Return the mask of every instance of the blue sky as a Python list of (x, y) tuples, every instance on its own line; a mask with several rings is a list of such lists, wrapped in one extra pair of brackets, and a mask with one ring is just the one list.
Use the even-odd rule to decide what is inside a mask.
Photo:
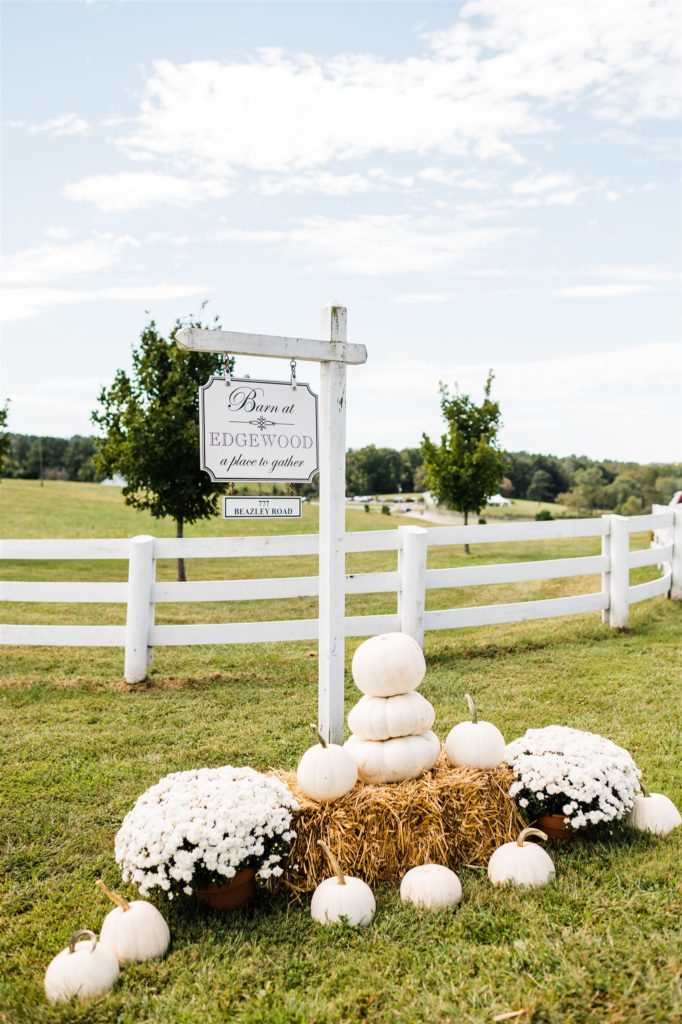
[[(349, 371), (348, 444), (416, 445), (422, 432), (438, 433), (438, 380), (479, 395), (488, 367), (495, 369), (507, 448), (649, 461), (681, 459), (679, 68), (680, 6), (675, 0), (486, 0), (441, 3), (11, 2), (3, 3), (4, 269), (2, 392), (11, 398), (11, 430), (62, 435), (93, 431), (88, 419), (98, 391), (129, 358), (149, 311), (163, 328), (198, 309), (203, 298), (228, 329), (315, 337), (321, 307), (331, 301), (349, 306), (349, 340), (367, 344), (368, 364)], [(277, 378), (282, 364), (241, 360), (240, 370)], [(298, 375), (315, 383), (315, 370), (307, 365)]]

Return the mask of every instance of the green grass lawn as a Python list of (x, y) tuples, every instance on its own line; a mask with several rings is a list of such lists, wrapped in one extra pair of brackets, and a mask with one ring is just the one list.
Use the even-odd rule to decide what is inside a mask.
[[(261, 896), (255, 907), (222, 918), (190, 901), (162, 905), (174, 938), (169, 956), (161, 962), (126, 967), (112, 993), (85, 1007), (51, 1008), (42, 997), (43, 968), (77, 928), (98, 928), (107, 909), (93, 882), (101, 875), (112, 885), (120, 880), (113, 856), (114, 832), (140, 792), (170, 771), (223, 763), (292, 767), (308, 744), (307, 723), (316, 716), (317, 655), (309, 643), (159, 649), (149, 684), (131, 690), (122, 683), (122, 651), (115, 649), (3, 648), (0, 670), (1, 843), (0, 1018), (4, 1024), (69, 1021), (91, 1024), (354, 1024), (363, 1020), (375, 1024), (484, 1024), (507, 1010), (527, 1010), (519, 1020), (545, 1024), (669, 1022), (680, 1018), (680, 833), (661, 839), (629, 834), (553, 847), (558, 880), (537, 893), (491, 889), (482, 870), (460, 869), (465, 898), (457, 912), (427, 915), (401, 905), (395, 889), (378, 888), (376, 922), (367, 930), (322, 929), (310, 920), (308, 908)], [(426, 634), (427, 675), (421, 690), (436, 708), (436, 731), (441, 737), (464, 716), (463, 693), (473, 693), (483, 716), (496, 722), (509, 740), (531, 726), (562, 723), (603, 733), (632, 751), (649, 787), (681, 802), (679, 692), (682, 669), (682, 609), (659, 598), (632, 608), (631, 630), (615, 634), (595, 616)], [(172, 534), (172, 527), (124, 507), (117, 489), (86, 485), (5, 481), (0, 486), (2, 536), (131, 536), (136, 533)], [(449, 565), (597, 553), (598, 541), (580, 541), (474, 546), (468, 559), (460, 549), (438, 548), (430, 553), (430, 565)], [(160, 606), (158, 621), (220, 621), (315, 614), (315, 601)], [(429, 593), (430, 608), (568, 594), (599, 587), (596, 578)], [(315, 560), (279, 558), (189, 561), (190, 579), (315, 573)], [(3, 564), (5, 579), (124, 579), (124, 563), (14, 563)], [(3, 621), (122, 622), (122, 606), (5, 605)], [(189, 535), (226, 535), (235, 530), (315, 531), (315, 507), (297, 524), (203, 523), (189, 529)], [(392, 528), (402, 520), (350, 510), (348, 529)], [(353, 612), (393, 610), (395, 596), (370, 595), (347, 602)], [(394, 567), (394, 552), (350, 557), (352, 570)], [(358, 696), (347, 674), (347, 709)], [(172, 579), (174, 566), (163, 563), (159, 574)], [(358, 643), (347, 643), (348, 659)]]

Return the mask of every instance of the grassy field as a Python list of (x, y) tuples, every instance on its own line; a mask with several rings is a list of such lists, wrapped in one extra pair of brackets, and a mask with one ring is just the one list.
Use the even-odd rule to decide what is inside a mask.
[[(486, 505), (480, 514), (485, 520), (508, 520), (512, 522), (516, 519), (535, 519), (537, 512), (550, 512), (555, 519), (563, 519), (570, 518), (572, 511), (565, 505), (559, 505), (554, 502), (530, 502), (523, 498), (513, 498), (511, 505)], [(378, 510), (382, 503), (389, 502), (396, 502), (403, 504), (405, 498), (414, 498), (414, 512), (420, 512), (426, 508), (419, 493), (409, 495), (385, 495), (377, 499), (380, 505), (371, 504), (372, 511)], [(470, 523), (478, 523), (478, 517), (475, 513), (470, 516)], [(364, 508), (357, 502), (357, 508)]]
[[(489, 505), (484, 508), (480, 515), (487, 520), (503, 521), (526, 520), (532, 520), (539, 511), (549, 511), (554, 518), (571, 518), (571, 511), (567, 506), (556, 503), (533, 501), (525, 499), (513, 499), (510, 505), (504, 506)], [(414, 505), (416, 511), (421, 511), (425, 507), (423, 503), (419, 501), (420, 495), (416, 493), (408, 496), (415, 498)], [(472, 514), (470, 521), (474, 525), (478, 520), (478, 515)], [(399, 501), (405, 496), (393, 495), (387, 497)]]
[[(481, 870), (461, 868), (464, 900), (457, 913), (425, 915), (401, 905), (396, 890), (379, 888), (376, 922), (368, 930), (319, 929), (306, 908), (261, 897), (255, 906), (223, 919), (189, 901), (164, 905), (174, 939), (169, 956), (161, 962), (127, 967), (112, 993), (87, 1007), (50, 1008), (42, 995), (43, 967), (77, 927), (98, 928), (106, 909), (93, 884), (100, 875), (114, 885), (119, 878), (112, 851), (117, 826), (140, 792), (168, 771), (221, 763), (292, 767), (308, 744), (306, 723), (315, 717), (317, 665), (310, 643), (158, 650), (150, 683), (130, 691), (121, 681), (122, 652), (115, 649), (4, 648), (0, 676), (1, 841), (0, 1020), (7, 1024), (75, 1021), (90, 1024), (352, 1024), (482, 1024), (509, 1010), (525, 1010), (518, 1020), (544, 1024), (669, 1022), (680, 1018), (679, 867), (680, 833), (660, 840), (630, 833), (553, 848), (557, 883), (541, 892), (493, 891)], [(614, 634), (594, 616), (426, 635), (428, 673), (421, 690), (437, 709), (436, 730), (442, 737), (463, 715), (463, 693), (472, 691), (483, 714), (512, 738), (530, 727), (558, 722), (603, 733), (632, 750), (649, 787), (681, 802), (679, 684), (682, 673), (682, 608), (660, 598), (632, 608), (632, 630)], [(116, 489), (88, 485), (3, 481), (0, 487), (2, 536), (126, 536), (146, 532), (169, 536), (173, 527), (125, 508)], [(431, 565), (448, 565), (597, 553), (596, 540), (476, 546), (467, 560), (459, 548), (432, 551)], [(220, 621), (315, 614), (315, 601), (162, 606), (158, 621)], [(431, 593), (430, 608), (565, 594), (597, 588), (596, 578)], [(291, 575), (316, 571), (314, 558), (188, 562), (190, 578)], [(3, 576), (14, 579), (124, 579), (124, 563), (23, 563), (4, 563)], [(4, 605), (3, 621), (122, 622), (121, 606)], [(402, 520), (350, 510), (348, 529), (391, 528)], [(347, 602), (353, 612), (392, 610), (394, 597), (373, 595)], [(352, 556), (351, 569), (392, 568), (395, 555)], [(237, 526), (217, 520), (190, 528), (190, 535), (226, 535)], [(315, 530), (316, 508), (284, 529)], [(348, 674), (347, 707), (358, 697)], [(162, 563), (159, 574), (172, 579), (174, 566)], [(243, 526), (264, 533), (263, 523)]]

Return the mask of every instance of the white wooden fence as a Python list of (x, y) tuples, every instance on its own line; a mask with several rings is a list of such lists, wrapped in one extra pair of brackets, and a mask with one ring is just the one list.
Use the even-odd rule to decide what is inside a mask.
[[(660, 594), (682, 600), (682, 510), (655, 506), (653, 514), (628, 517), (609, 515), (591, 519), (430, 528), (403, 526), (398, 529), (345, 534), (345, 552), (398, 551), (397, 568), (393, 571), (347, 574), (344, 592), (349, 595), (394, 592), (398, 595), (395, 614), (345, 616), (345, 636), (367, 636), (389, 631), (405, 631), (422, 643), (424, 631), (489, 625), (596, 612), (615, 629), (627, 627), (629, 606)], [(310, 597), (318, 595), (318, 577), (178, 582), (156, 581), (156, 559), (267, 557), (318, 554), (318, 535), (175, 539), (140, 536), (128, 539), (34, 540), (4, 540), (0, 546), (0, 557), (13, 560), (126, 559), (129, 563), (128, 582), (2, 582), (1, 600), (16, 602), (127, 603), (127, 625), (0, 625), (0, 642), (10, 645), (115, 646), (125, 647), (125, 678), (130, 684), (144, 680), (153, 647), (311, 640), (318, 638), (318, 619), (308, 619), (206, 624), (160, 625), (153, 620), (156, 604)], [(600, 555), (438, 569), (427, 569), (428, 547), (556, 539), (601, 538)], [(592, 575), (601, 576), (601, 587), (596, 592), (567, 597), (425, 611), (426, 590)], [(630, 586), (629, 569), (657, 565), (661, 575), (650, 581)], [(630, 551), (631, 533), (655, 530), (651, 548)]]

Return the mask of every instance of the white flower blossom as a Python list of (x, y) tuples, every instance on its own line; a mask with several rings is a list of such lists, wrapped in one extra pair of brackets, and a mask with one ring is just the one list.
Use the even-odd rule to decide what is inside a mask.
[(506, 758), (516, 777), (508, 792), (524, 809), (530, 805), (536, 813), (562, 813), (573, 829), (620, 819), (629, 813), (634, 803), (634, 796), (639, 790), (641, 773), (628, 751), (602, 736), (563, 726), (550, 726), (542, 729), (528, 729), (525, 735), (507, 745)]
[(291, 825), (298, 803), (286, 785), (275, 777), (262, 775), (252, 769), (227, 766), (169, 774), (140, 796), (132, 810), (127, 814), (115, 839), (115, 857), (121, 868), (124, 881), (135, 881), (143, 895), (158, 886), (172, 899), (174, 891), (189, 894), (196, 876), (204, 880), (216, 878), (232, 879), (243, 866), (253, 866), (261, 879), (283, 873), (280, 864), (296, 834)]

